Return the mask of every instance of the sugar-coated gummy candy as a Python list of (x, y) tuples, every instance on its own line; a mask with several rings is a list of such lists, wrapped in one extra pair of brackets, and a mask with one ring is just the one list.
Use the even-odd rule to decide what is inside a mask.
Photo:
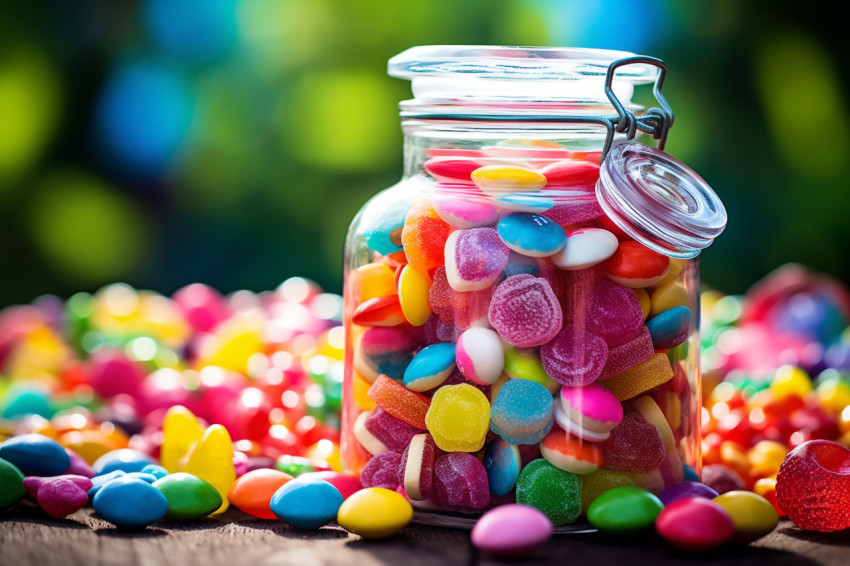
[(663, 280), (668, 273), (670, 264), (670, 258), (652, 250), (634, 240), (621, 242), (616, 251), (610, 258), (600, 265), (611, 280), (620, 285), (633, 288), (643, 288), (652, 286)]
[(511, 444), (534, 444), (540, 442), (553, 426), (552, 396), (544, 386), (531, 381), (519, 379), (510, 381), (502, 386), (490, 409), (490, 429)]
[(366, 538), (381, 538), (389, 536), (399, 531), (411, 521), (413, 516), (413, 510), (411, 504), (401, 495), (393, 491), (380, 488), (366, 488), (351, 495), (338, 509), (337, 520), (340, 526), (353, 533)]
[(669, 360), (664, 353), (656, 353), (653, 357), (628, 369), (614, 377), (605, 380), (604, 384), (621, 402), (631, 399), (671, 380), (675, 376)]
[(677, 500), (689, 497), (702, 497), (708, 499), (713, 499), (718, 496), (718, 493), (710, 487), (697, 481), (682, 481), (671, 485), (666, 488), (659, 494), (659, 498), (666, 507)]
[(485, 513), (476, 523), (471, 532), (472, 543), (479, 549), (494, 555), (511, 556), (521, 556), (529, 553), (549, 539), (553, 529), (551, 521), (540, 511), (530, 506), (514, 504), (507, 504), (492, 509)]
[(635, 398), (630, 402), (630, 406), (645, 420), (655, 426), (661, 435), (664, 442), (665, 448), (669, 453), (676, 450), (676, 440), (673, 432), (667, 419), (654, 399), (649, 394)]
[(440, 218), (432, 208), (416, 207), (409, 211), (405, 220), (401, 237), (405, 254), (409, 263), (423, 272), (428, 272), (443, 264), (444, 260), (444, 248), (449, 235), (450, 229), (449, 225)]
[(52, 476), (65, 473), (70, 466), (70, 458), (61, 445), (51, 438), (40, 434), (31, 433), (15, 436), (0, 444), (0, 457), (14, 465), (25, 475)]
[(158, 490), (150, 484), (135, 478), (127, 477), (119, 477), (109, 482), (100, 489), (94, 497), (92, 503), (95, 511), (104, 519), (121, 528), (143, 528), (165, 517), (169, 508), (167, 498)]
[(654, 495), (646, 490), (630, 486), (613, 488), (598, 496), (588, 508), (587, 517), (590, 523), (604, 533), (620, 536), (632, 536), (649, 530), (664, 507), (661, 501)]
[(605, 492), (618, 487), (634, 486), (634, 483), (630, 477), (622, 472), (603, 469), (599, 469), (589, 474), (581, 476), (581, 494), (582, 514), (586, 515), (588, 509), (595, 499)]
[(18, 502), (26, 493), (24, 482), (25, 478), (22, 472), (14, 465), (4, 459), (0, 459), (0, 508), (4, 508), (12, 505)]
[(291, 475), (275, 469), (262, 468), (250, 471), (240, 477), (231, 485), (227, 495), (229, 502), (237, 508), (250, 515), (264, 519), (275, 519), (276, 515), (271, 511), (270, 504), (272, 498), (278, 489), (293, 479)]
[(423, 392), (437, 387), (445, 381), (455, 368), (455, 344), (446, 342), (431, 345), (424, 348), (417, 353), (404, 371), (404, 385), (412, 391)]
[(642, 473), (647, 473), (657, 469), (665, 457), (666, 453), (662, 437), (654, 425), (647, 422), (635, 412), (625, 414), (621, 423), (611, 431), (609, 438), (604, 443), (605, 450), (606, 466), (611, 469)]
[(487, 473), (490, 492), (492, 496), (503, 496), (513, 491), (520, 473), (522, 465), (522, 459), (519, 447), (500, 439), (496, 439), (487, 445), (482, 462)]
[(735, 531), (734, 523), (726, 510), (714, 501), (703, 498), (683, 498), (666, 507), (659, 515), (656, 520), (656, 529), (659, 535), (668, 542), (680, 549), (694, 553), (703, 552), (719, 546), (730, 540)]
[(335, 519), (343, 501), (343, 497), (335, 487), (326, 481), (315, 477), (300, 476), (288, 482), (277, 490), (271, 499), (270, 508), (276, 516), (293, 527), (304, 529), (313, 529), (318, 528)]
[(563, 205), (557, 205), (542, 214), (558, 223), (559, 225), (564, 226), (574, 225), (594, 219), (604, 214), (592, 191), (585, 196), (580, 194), (572, 203)]
[(516, 495), (517, 503), (531, 506), (543, 512), (552, 522), (556, 526), (575, 522), (581, 511), (581, 502), (580, 497), (581, 485), (578, 475), (558, 469), (542, 458), (531, 462), (523, 469), (517, 482)]
[(222, 503), (222, 497), (213, 485), (206, 481), (191, 474), (179, 472), (158, 479), (152, 485), (162, 493), (168, 501), (168, 512), (165, 518), (169, 520), (180, 521), (188, 521), (197, 520), (207, 516), (220, 507)]
[(655, 354), (655, 350), (650, 332), (645, 326), (640, 333), (633, 339), (617, 346), (609, 347), (606, 363), (599, 377), (600, 381), (606, 380), (619, 374), (649, 359)]
[(561, 307), (548, 281), (542, 278), (536, 278), (529, 275), (521, 274), (509, 277), (497, 286), (491, 300), (489, 311), (489, 322), (502, 338), (513, 346), (524, 348), (542, 345), (554, 338), (561, 329), (563, 322)]
[(490, 503), (490, 497), (487, 473), (482, 463), (473, 455), (463, 452), (451, 452), (437, 458), (434, 468), (436, 489), (439, 502), (444, 509), (451, 511), (470, 513), (486, 508)]
[(415, 327), (423, 326), (432, 313), (428, 298), (432, 280), (428, 274), (417, 269), (411, 265), (404, 265), (401, 270), (397, 284), (399, 303), (404, 317), (408, 323)]
[(850, 450), (838, 443), (826, 440), (812, 440), (799, 445), (787, 455), (777, 477), (776, 494), (780, 507), (795, 524), (803, 529), (829, 532), (850, 528), (850, 508), (847, 503), (850, 499)]
[(376, 408), (369, 413), (364, 422), (364, 427), (389, 450), (394, 452), (401, 453), (404, 451), (413, 437), (422, 431), (378, 408)]
[(505, 358), (503, 345), (497, 333), (491, 329), (475, 327), (467, 330), (459, 337), (456, 346), (456, 363), (459, 370), (469, 381), (482, 385), (492, 385), (501, 375), (505, 365)]
[(440, 452), (433, 439), (429, 434), (423, 433), (413, 437), (407, 449), (404, 453), (399, 468), (399, 483), (403, 486), (408, 497), (414, 500), (426, 500), (431, 498), (434, 493), (434, 467), (436, 459)]
[(533, 214), (519, 212), (507, 215), (500, 219), (497, 226), (498, 235), (507, 247), (520, 254), (532, 257), (546, 257), (555, 253), (566, 244), (566, 235), (563, 229), (556, 223), (547, 217)]
[(380, 375), (370, 387), (368, 395), (380, 408), (396, 418), (401, 420), (412, 426), (422, 430), (426, 429), (425, 418), (431, 401), (423, 395), (409, 390), (401, 384), (384, 375)]
[(501, 240), (495, 229), (483, 227), (452, 232), (447, 240), (444, 254), (447, 281), (454, 290), (460, 292), (480, 291), (493, 285), (499, 278), (508, 262), (510, 251)]
[(590, 293), (588, 302), (586, 323), (588, 331), (604, 339), (609, 347), (618, 346), (632, 340), (640, 334), (644, 327), (642, 310), (635, 291), (600, 277)]
[(489, 427), (490, 419), (490, 404), (487, 398), (479, 389), (467, 384), (442, 386), (432, 397), (425, 421), (428, 430), (441, 450), (448, 452), (476, 452), (483, 447)]
[(554, 427), (540, 443), (540, 451), (543, 458), (555, 467), (568, 472), (579, 475), (589, 474), (599, 469), (604, 463), (604, 452), (598, 444), (587, 442), (568, 433), (559, 427)]
[(685, 306), (678, 306), (655, 315), (646, 322), (646, 326), (651, 335), (654, 348), (658, 350), (674, 348), (686, 340), (690, 331), (691, 316), (691, 312), (689, 308)]
[(605, 366), (608, 354), (608, 346), (602, 338), (573, 324), (566, 324), (552, 340), (542, 346), (540, 352), (541, 361), (546, 373), (563, 386), (577, 387), (588, 385), (597, 379)]
[(370, 327), (355, 341), (354, 354), (354, 368), (368, 383), (373, 383), (379, 374), (383, 374), (394, 379), (401, 379), (407, 366), (413, 358), (418, 343), (414, 335), (407, 327), (397, 326), (393, 327)]
[(399, 470), (402, 458), (400, 454), (394, 452), (386, 451), (372, 457), (363, 469), (361, 473), (361, 481), (364, 487), (382, 487), (388, 489), (395, 490), (399, 483)]
[(64, 475), (50, 478), (43, 478), (36, 491), (36, 500), (41, 508), (50, 516), (56, 518), (63, 518), (75, 512), (85, 506), (89, 500), (87, 492), (92, 486), (91, 480), (82, 476)]
[(764, 498), (750, 491), (732, 491), (716, 497), (712, 500), (722, 506), (729, 514), (735, 526), (735, 533), (731, 540), (736, 543), (747, 544), (756, 540), (768, 534), (777, 526), (779, 518), (777, 513), (772, 504)]

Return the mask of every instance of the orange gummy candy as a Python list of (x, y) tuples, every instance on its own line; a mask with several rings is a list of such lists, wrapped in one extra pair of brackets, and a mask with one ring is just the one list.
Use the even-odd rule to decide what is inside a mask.
[(428, 272), (444, 264), (444, 250), (450, 231), (449, 225), (440, 218), (433, 209), (424, 207), (416, 207), (410, 211), (406, 217), (402, 233), (402, 243), (408, 262), (416, 268), (423, 272)]
[(611, 391), (621, 402), (633, 398), (662, 384), (673, 378), (673, 371), (667, 356), (662, 353), (656, 353), (652, 358), (634, 366), (614, 377), (602, 382), (605, 388)]
[(381, 373), (369, 389), (368, 395), (376, 404), (380, 408), (394, 417), (422, 430), (427, 430), (425, 418), (430, 405), (430, 399), (422, 394), (411, 391), (401, 384)]

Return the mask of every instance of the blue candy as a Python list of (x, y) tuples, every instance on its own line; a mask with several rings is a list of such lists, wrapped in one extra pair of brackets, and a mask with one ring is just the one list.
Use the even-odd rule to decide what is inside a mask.
[(137, 450), (129, 449), (119, 449), (107, 453), (102, 456), (94, 463), (93, 468), (98, 475), (106, 474), (116, 470), (121, 470), (128, 473), (135, 472), (139, 472), (148, 465), (157, 463), (151, 457)]
[(311, 529), (320, 527), (335, 519), (344, 499), (339, 490), (328, 482), (321, 479), (302, 475), (288, 482), (275, 492), (270, 503), (270, 507), (273, 513), (285, 522), (296, 528)]
[(449, 377), (456, 365), (456, 346), (452, 343), (439, 343), (427, 347), (418, 352), (405, 370), (403, 381), (405, 386), (412, 391), (423, 392), (439, 386)]
[(0, 457), (16, 466), (27, 476), (54, 476), (64, 474), (71, 465), (70, 458), (64, 448), (54, 440), (41, 434), (25, 434), (10, 438), (0, 445)]
[(102, 486), (93, 499), (93, 506), (96, 512), (104, 519), (122, 528), (143, 528), (165, 517), (168, 511), (168, 500), (160, 491), (147, 482), (131, 477), (120, 477), (108, 482)]
[(684, 474), (683, 481), (700, 482), (699, 477), (693, 468), (687, 465), (683, 465)]
[(490, 494), (494, 496), (505, 496), (513, 490), (521, 470), (521, 456), (519, 447), (499, 439), (492, 442), (487, 446), (483, 460), (483, 464), (487, 472)]
[(554, 201), (548, 198), (542, 197), (537, 194), (510, 194), (496, 199), (494, 204), (502, 208), (518, 212), (535, 213), (541, 213), (551, 209), (554, 205)]
[(403, 250), (396, 242), (400, 243), (401, 233), (406, 215), (410, 208), (410, 204), (405, 201), (398, 201), (389, 205), (379, 214), (368, 208), (363, 219), (364, 227), (364, 236), (367, 246), (372, 250), (382, 255), (386, 255)]
[(674, 348), (686, 340), (690, 330), (691, 311), (688, 307), (680, 306), (665, 311), (648, 320), (646, 324), (651, 336), (654, 348), (657, 350)]
[(513, 379), (503, 385), (491, 407), (490, 418), (490, 429), (511, 444), (535, 444), (541, 441), (550, 430), (553, 424), (553, 396), (542, 384), (525, 379)]
[(537, 278), (540, 269), (537, 259), (511, 251), (509, 257), (509, 261), (504, 271), (506, 278), (518, 274), (529, 274)]
[(155, 464), (151, 464), (144, 467), (141, 471), (142, 474), (148, 474), (152, 476), (156, 479), (160, 479), (168, 475), (170, 473), (163, 467)]
[(95, 476), (92, 480), (92, 486), (87, 492), (90, 499), (94, 497), (106, 483), (118, 478), (126, 476), (126, 472), (120, 470), (116, 470), (106, 474)]
[(498, 234), (506, 246), (523, 255), (534, 257), (544, 257), (552, 255), (565, 246), (567, 239), (564, 230), (555, 222), (546, 217), (533, 214), (521, 213), (515, 213), (504, 217), (498, 222), (497, 229)]

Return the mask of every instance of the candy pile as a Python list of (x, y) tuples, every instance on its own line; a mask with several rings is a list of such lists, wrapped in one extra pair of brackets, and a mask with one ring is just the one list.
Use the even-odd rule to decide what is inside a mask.
[(362, 485), (398, 490), (417, 508), (475, 515), (494, 505), (514, 502), (541, 510), (555, 526), (574, 523), (601, 491), (617, 485), (637, 486), (657, 493), (695, 473), (687, 465), (697, 449), (694, 412), (699, 410), (693, 386), (696, 270), (692, 262), (662, 255), (633, 240), (609, 220), (597, 202), (594, 187), (600, 174), (599, 153), (569, 151), (555, 142), (514, 140), (478, 150), (429, 149), (423, 173), (412, 182), (424, 185), (389, 203), (379, 198), (365, 209), (353, 233), (362, 239), (346, 276), (346, 341), (352, 355), (345, 371), (351, 393), (345, 414), (344, 460), (348, 468), (362, 472)]

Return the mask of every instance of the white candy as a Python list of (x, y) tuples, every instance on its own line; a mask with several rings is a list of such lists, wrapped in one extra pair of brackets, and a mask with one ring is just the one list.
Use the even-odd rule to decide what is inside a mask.
[(596, 228), (582, 228), (567, 233), (567, 243), (561, 250), (551, 256), (551, 260), (557, 267), (567, 270), (578, 270), (587, 268), (602, 262), (614, 254), (619, 244), (616, 236), (607, 230)]
[(504, 349), (499, 335), (493, 330), (486, 328), (474, 327), (465, 331), (459, 338), (456, 345), (456, 365), (467, 380), (480, 385), (490, 385), (496, 382), (501, 375), (504, 368)]

